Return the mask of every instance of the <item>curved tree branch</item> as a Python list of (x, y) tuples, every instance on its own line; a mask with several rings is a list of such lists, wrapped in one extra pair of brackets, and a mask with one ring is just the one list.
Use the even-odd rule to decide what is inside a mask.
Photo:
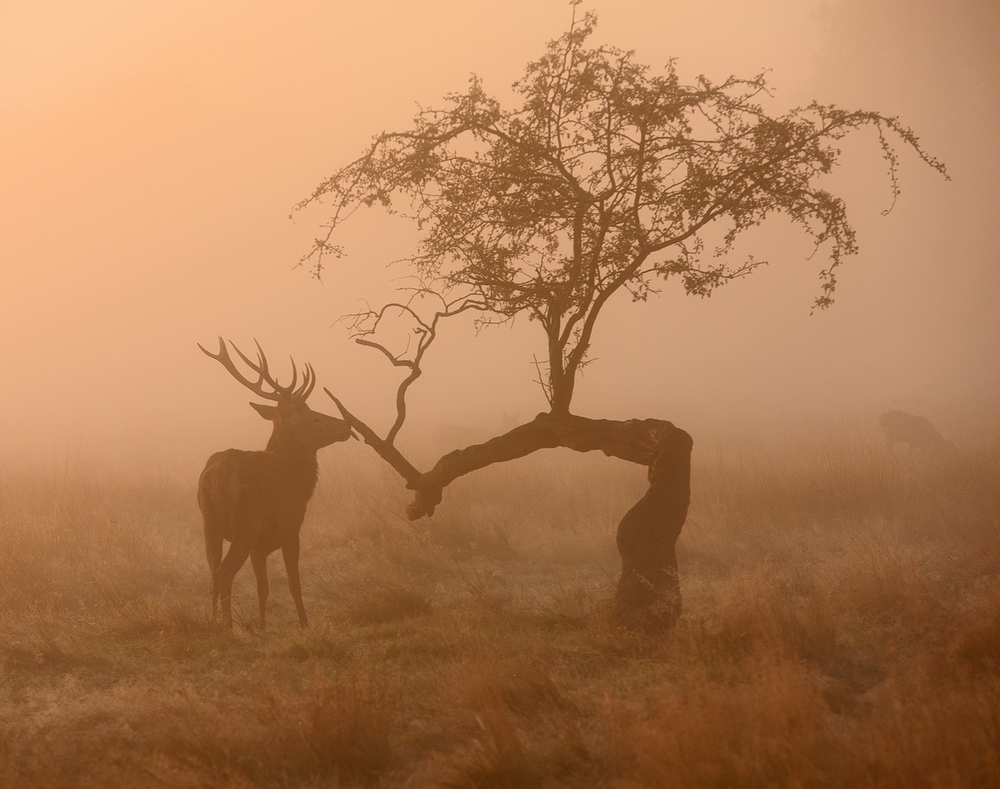
[(390, 441), (381, 439), (373, 430), (345, 407), (328, 389), (323, 389), (336, 405), (344, 418), (384, 460), (402, 476), (408, 488), (415, 492), (414, 501), (406, 508), (407, 515), (412, 521), (432, 514), (442, 499), (443, 489), (457, 478), (490, 465), (526, 456), (541, 449), (564, 447), (578, 452), (601, 451), (606, 455), (652, 467), (662, 442), (682, 435), (690, 451), (690, 435), (666, 420), (651, 419), (619, 421), (591, 419), (571, 414), (540, 413), (530, 422), (480, 444), (453, 451), (441, 457), (430, 471), (423, 473), (416, 469)]
[(555, 414), (542, 412), (533, 420), (489, 441), (446, 454), (414, 484), (408, 480), (407, 486), (417, 492), (413, 502), (407, 509), (408, 518), (414, 519), (433, 514), (434, 508), (441, 500), (443, 488), (459, 477), (490, 465), (526, 456), (540, 449), (563, 447), (579, 452), (600, 451), (606, 455), (647, 466), (652, 465), (659, 446), (666, 436), (683, 431), (667, 421), (654, 419), (620, 421), (591, 419), (571, 414)]

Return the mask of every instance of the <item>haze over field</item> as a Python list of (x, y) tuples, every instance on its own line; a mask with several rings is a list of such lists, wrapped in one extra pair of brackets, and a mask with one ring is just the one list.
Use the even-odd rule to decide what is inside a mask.
[[(70, 447), (89, 456), (147, 455), (196, 462), (222, 446), (262, 447), (269, 428), (246, 407), (247, 393), (195, 348), (222, 334), (248, 349), (256, 336), (275, 362), (289, 354), (315, 364), (320, 380), (379, 428), (391, 420), (395, 377), (378, 355), (352, 345), (337, 317), (364, 304), (381, 304), (401, 271), (385, 265), (412, 249), (413, 229), (375, 213), (357, 215), (340, 238), (350, 256), (329, 268), (321, 284), (295, 265), (326, 218), (321, 209), (287, 215), (327, 175), (356, 157), (376, 132), (405, 127), (418, 106), (433, 106), (475, 74), (503, 101), (526, 65), (569, 25), (570, 7), (562, 0), (470, 4), (458, 1), (282, 4), (13, 0), (0, 7), (0, 324), (5, 385), (0, 389), (0, 455), (43, 460)], [(897, 115), (950, 170), (948, 183), (904, 150), (901, 163), (902, 195), (886, 217), (893, 195), (872, 131), (848, 139), (830, 189), (846, 198), (862, 251), (844, 265), (834, 308), (809, 316), (824, 251), (811, 261), (809, 241), (778, 220), (739, 245), (771, 265), (703, 300), (683, 296), (674, 284), (644, 305), (621, 299), (606, 314), (575, 401), (575, 412), (594, 417), (670, 419), (699, 437), (717, 430), (797, 425), (847, 416), (869, 421), (889, 403), (929, 416), (958, 439), (997, 410), (1000, 381), (1000, 222), (999, 9), (995, 2), (747, 0), (660, 2), (585, 3), (599, 13), (596, 41), (632, 50), (654, 69), (677, 56), (681, 78), (747, 76), (769, 67), (776, 112), (816, 100)], [(411, 395), (410, 436), (446, 421), (497, 427), (505, 411), (529, 417), (546, 406), (530, 363), (543, 338), (527, 321), (473, 338), (471, 323), (454, 323), (436, 344)], [(314, 395), (312, 406), (332, 413), (333, 406)]]
[[(293, 2), (0, 0), (0, 637), (0, 775), (4, 789), (50, 786), (208, 787), (552, 787), (849, 786), (864, 789), (1000, 786), (1000, 247), (1000, 3), (996, 0), (588, 0)], [(371, 434), (389, 432), (401, 370), (352, 340), (340, 316), (385, 304), (411, 271), (391, 262), (422, 251), (428, 268), (460, 249), (459, 276), (508, 315), (532, 300), (539, 320), (475, 331), (470, 311), (442, 323), (407, 399), (408, 419), (395, 445)], [(326, 258), (322, 282), (297, 262), (323, 238), (330, 203), (288, 214), (313, 194), (382, 199), (385, 173), (420, 192), (440, 233), (421, 249), (415, 227), (375, 210), (357, 210), (332, 239), (348, 256)], [(697, 268), (647, 254), (721, 211), (742, 227), (730, 272), (752, 256), (770, 263), (698, 300), (720, 272), (708, 251)], [(203, 353), (222, 334), (250, 353), (257, 337), (277, 377), (271, 452), (217, 451), (264, 448), (270, 428), (246, 403), (260, 400)], [(851, 247), (851, 229), (824, 188), (845, 199), (861, 253), (841, 261), (833, 308), (810, 315), (832, 250), (811, 248), (809, 231)], [(409, 130), (419, 109), (441, 107), (452, 94), (462, 106), (345, 171), (382, 131)], [(645, 62), (657, 76), (672, 57), (681, 83), (729, 86), (697, 91), (698, 118), (675, 112), (691, 93), (630, 69)], [(311, 412), (288, 380), (288, 355), (316, 366)], [(842, 141), (836, 172), (803, 188), (842, 129), (862, 129)], [(504, 105), (532, 97), (531, 111), (494, 115), (469, 78)], [(647, 302), (627, 296), (663, 270), (676, 275)], [(786, 220), (752, 223), (776, 205), (806, 224), (806, 236)], [(536, 254), (505, 280), (506, 252)], [(488, 138), (495, 169), (465, 156)], [(889, 130), (899, 161), (889, 168), (877, 133)], [(337, 420), (326, 386), (360, 419)], [(763, 69), (773, 93), (752, 102)], [(542, 55), (520, 95), (510, 88)], [(619, 50), (577, 57), (596, 43)]]

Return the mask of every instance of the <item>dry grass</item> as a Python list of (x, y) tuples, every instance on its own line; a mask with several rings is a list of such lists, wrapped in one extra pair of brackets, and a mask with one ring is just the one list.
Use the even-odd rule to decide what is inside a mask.
[(619, 517), (644, 492), (643, 470), (605, 459), (552, 453), (480, 472), (453, 485), (435, 519), (409, 524), (401, 485), (379, 465), (333, 452), (304, 528), (303, 580), (311, 627), (299, 632), (279, 561), (274, 561), (268, 632), (256, 632), (252, 575), (247, 568), (237, 578), (235, 634), (224, 633), (211, 622), (193, 476), (98, 474), (83, 467), (53, 473), (0, 468), (0, 780), (3, 787), (518, 787), (967, 787), (1000, 785), (1000, 446), (986, 446), (943, 461), (887, 453), (875, 441), (843, 431), (835, 436), (816, 434), (782, 449), (696, 447), (692, 509), (679, 545), (685, 610), (675, 633), (656, 639), (614, 629), (607, 614), (619, 568), (613, 538)]

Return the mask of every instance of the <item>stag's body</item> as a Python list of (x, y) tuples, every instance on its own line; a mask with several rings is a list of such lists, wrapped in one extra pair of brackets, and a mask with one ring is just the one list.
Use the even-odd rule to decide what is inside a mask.
[(954, 450), (954, 445), (943, 437), (925, 417), (921, 417), (897, 410), (890, 410), (880, 415), (879, 421), (885, 435), (890, 451), (894, 448), (897, 443), (906, 443), (910, 450), (916, 450), (940, 453), (950, 452)]
[[(308, 365), (301, 388), (295, 389), (296, 375), (289, 387), (281, 387), (269, 376), (262, 351), (257, 366), (235, 349), (261, 378), (253, 384), (237, 372), (220, 337), (220, 354), (207, 354), (219, 360), (240, 381), (261, 396), (276, 401), (275, 407), (250, 403), (265, 418), (273, 422), (272, 436), (263, 451), (229, 449), (211, 455), (199, 479), (198, 502), (203, 515), (207, 557), (212, 581), (213, 617), (220, 601), (225, 625), (232, 627), (231, 600), (234, 577), (249, 556), (257, 582), (259, 626), (264, 628), (266, 600), (269, 592), (266, 563), (269, 553), (282, 549), (288, 583), (302, 627), (307, 625), (298, 567), (300, 529), (318, 477), (317, 450), (353, 435), (344, 421), (313, 411), (304, 403), (316, 380)], [(224, 540), (232, 544), (223, 559)], [(261, 388), (265, 382), (276, 391), (268, 392)]]

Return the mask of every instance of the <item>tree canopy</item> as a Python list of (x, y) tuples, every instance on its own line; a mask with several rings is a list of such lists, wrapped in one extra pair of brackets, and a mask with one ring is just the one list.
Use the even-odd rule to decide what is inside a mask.
[[(625, 289), (635, 300), (645, 300), (671, 278), (679, 279), (687, 293), (704, 297), (729, 280), (747, 275), (764, 261), (728, 255), (740, 234), (776, 214), (784, 215), (812, 239), (823, 260), (817, 308), (832, 304), (838, 265), (858, 248), (843, 200), (823, 188), (823, 178), (839, 159), (838, 141), (855, 129), (874, 127), (888, 169), (893, 202), (898, 194), (898, 147), (907, 148), (947, 178), (943, 164), (923, 150), (916, 135), (895, 117), (816, 103), (772, 117), (762, 106), (770, 94), (765, 72), (748, 79), (731, 77), (718, 84), (700, 76), (692, 86), (681, 83), (672, 60), (659, 74), (635, 60), (634, 52), (589, 44), (597, 19), (590, 11), (553, 42), (513, 86), (517, 105), (505, 109), (474, 76), (465, 91), (447, 96), (441, 109), (421, 109), (408, 130), (378, 134), (363, 155), (322, 182), (298, 207), (328, 200), (334, 208), (325, 232), (304, 259), (320, 277), (328, 257), (344, 253), (333, 241), (336, 229), (359, 207), (373, 206), (414, 219), (421, 234), (417, 250), (408, 260), (418, 278), (417, 293), (439, 293), (445, 305), (439, 316), (474, 308), (482, 322), (506, 322), (521, 314), (539, 323), (547, 338), (547, 359), (540, 368), (540, 380), (554, 415), (569, 415), (577, 371), (585, 364), (598, 319), (609, 298)], [(355, 324), (361, 335), (370, 336), (385, 313), (377, 310)]]

